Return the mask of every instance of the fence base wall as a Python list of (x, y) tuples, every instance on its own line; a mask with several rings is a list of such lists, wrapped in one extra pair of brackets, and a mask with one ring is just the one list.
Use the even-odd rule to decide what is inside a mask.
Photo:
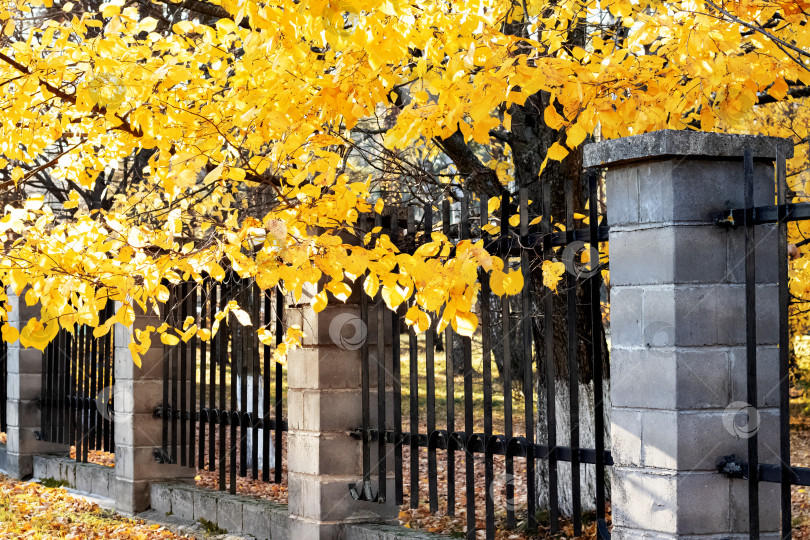
[[(308, 536), (295, 536), (296, 519), (290, 516), (286, 506), (253, 498), (193, 487), (186, 484), (166, 483), (156, 483), (151, 486), (152, 509), (158, 513), (188, 521), (197, 521), (204, 520), (229, 533), (250, 535), (259, 540), (285, 540), (289, 538), (317, 538)], [(363, 540), (392, 540), (406, 538), (417, 540), (437, 540), (443, 536), (410, 530), (399, 526), (372, 524), (346, 524), (336, 526), (335, 534), (341, 538)]]

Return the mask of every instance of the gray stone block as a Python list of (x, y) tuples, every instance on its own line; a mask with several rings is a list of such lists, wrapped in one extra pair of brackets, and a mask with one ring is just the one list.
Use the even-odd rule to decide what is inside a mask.
[(272, 514), (268, 510), (266, 506), (259, 503), (245, 502), (243, 505), (243, 521), (242, 532), (249, 534), (260, 540), (270, 540), (272, 537)]
[(136, 481), (126, 478), (117, 477), (115, 480), (115, 496), (116, 510), (126, 514), (134, 514), (145, 510), (150, 507), (150, 481)]
[(639, 223), (639, 204), (638, 167), (623, 167), (610, 172), (610, 181), (605, 183), (607, 196), (611, 202), (610, 211), (608, 215), (608, 222), (611, 227), (619, 225)]
[(678, 360), (675, 349), (614, 349), (611, 354), (610, 381), (611, 402), (614, 407), (673, 409), (676, 405), (678, 392), (677, 381), (677, 364)]
[[(778, 232), (775, 225), (761, 225), (754, 228), (755, 279), (757, 283), (778, 283)], [(745, 283), (745, 227), (740, 227), (726, 230), (727, 239), (728, 281), (739, 283)]]
[(42, 456), (33, 456), (33, 476), (40, 479), (47, 478), (54, 478), (50, 473), (48, 469), (49, 461), (48, 459)]
[[(780, 394), (779, 359), (779, 347), (757, 347), (757, 397), (757, 407), (778, 407)], [(745, 347), (735, 347), (730, 350), (731, 362), (731, 380), (732, 386), (731, 401), (737, 401), (748, 402), (747, 389), (747, 353)]]
[(194, 521), (195, 519), (194, 504), (194, 495), (192, 491), (184, 489), (179, 486), (177, 486), (172, 489), (171, 498), (171, 511), (173, 515), (185, 520)]
[(229, 532), (237, 533), (243, 531), (243, 502), (232, 497), (226, 498), (222, 497), (218, 502), (217, 511), (217, 523), (219, 527)]
[(116, 415), (115, 420), (115, 437), (117, 444), (128, 446), (143, 446), (160, 447), (162, 443), (162, 419), (156, 417), (151, 413), (141, 413), (133, 415)]
[(172, 488), (170, 484), (152, 483), (150, 487), (151, 505), (152, 509), (167, 515), (172, 512)]
[(715, 472), (679, 475), (677, 481), (678, 496), (677, 503), (677, 513), (678, 519), (677, 532), (681, 535), (701, 535), (715, 533), (719, 531), (728, 531), (730, 526), (728, 508), (731, 503), (729, 495), (728, 480)]
[[(642, 300), (643, 289), (638, 287), (611, 287), (611, 335), (612, 343), (619, 347), (636, 346), (642, 342), (642, 311), (643, 307)], [(613, 309), (614, 304), (619, 309)]]
[(343, 434), (328, 434), (311, 432), (295, 431), (288, 434), (287, 439), (287, 449), (288, 469), (302, 473), (315, 475), (324, 474), (346, 474), (361, 471), (362, 442)]
[(218, 505), (218, 500), (220, 493), (207, 490), (197, 489), (193, 489), (194, 503), (194, 520), (197, 521), (204, 519), (211, 521), (217, 517)]
[(678, 518), (676, 514), (678, 506), (677, 478), (674, 474), (656, 473), (618, 467), (614, 467), (614, 482), (612, 486), (612, 519), (615, 527), (671, 534), (677, 533)]
[[(759, 514), (760, 524), (760, 530), (764, 533), (778, 531), (780, 526), (780, 485), (760, 482), (759, 487), (760, 510)], [(749, 529), (748, 492), (747, 480), (736, 479), (731, 481), (730, 498), (730, 507), (731, 531), (737, 533), (747, 533)]]
[(10, 477), (19, 480), (25, 480), (31, 478), (33, 474), (33, 456), (29, 454), (21, 454), (14, 452), (9, 449), (7, 452), (7, 462), (6, 471)]
[(611, 452), (615, 465), (636, 466), (641, 466), (641, 436), (642, 438), (640, 411), (635, 409), (622, 409), (614, 406), (610, 414), (611, 430)]

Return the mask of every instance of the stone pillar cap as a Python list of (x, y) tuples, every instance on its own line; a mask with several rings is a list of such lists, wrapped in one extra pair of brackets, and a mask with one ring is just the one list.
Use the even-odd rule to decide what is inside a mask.
[(588, 144), (584, 148), (584, 167), (606, 167), (629, 164), (633, 162), (652, 158), (657, 159), (688, 156), (693, 157), (708, 157), (742, 159), (745, 147), (750, 148), (755, 160), (773, 161), (776, 157), (777, 146), (783, 146), (786, 158), (793, 157), (793, 142), (787, 138), (676, 130), (662, 130)]

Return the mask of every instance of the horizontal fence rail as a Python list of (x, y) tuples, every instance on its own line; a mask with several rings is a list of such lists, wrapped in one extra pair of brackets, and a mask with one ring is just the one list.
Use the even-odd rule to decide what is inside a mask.
[(194, 335), (176, 345), (165, 347), (163, 382), (163, 404), (155, 413), (162, 421), (162, 445), (155, 455), (155, 460), (218, 473), (218, 489), (236, 493), (237, 476), (277, 483), (282, 482), (282, 433), (288, 429), (283, 415), (285, 382), (282, 365), (273, 360), (274, 347), (258, 342), (257, 329), (262, 326), (275, 333), (275, 346), (282, 342), (284, 299), (279, 290), (261, 291), (254, 281), (240, 278), (230, 270), (221, 283), (207, 278), (202, 283), (184, 282), (170, 286), (168, 323), (185, 331), (192, 323), (201, 329), (212, 330), (218, 315), (234, 300), (250, 318), (251, 326), (243, 326), (232, 313), (220, 321), (218, 330), (211, 340), (201, 340)]
[[(114, 331), (97, 338), (93, 334), (93, 328), (85, 325), (77, 325), (70, 329), (62, 329), (44, 351), (39, 404), (41, 416), (41, 430), (36, 435), (41, 440), (75, 446), (76, 461), (87, 462), (90, 451), (102, 451), (114, 453)], [(100, 320), (106, 320), (114, 315), (114, 302), (108, 301), (100, 314)]]
[[(543, 194), (541, 221), (530, 225), (528, 192), (522, 188), (515, 198), (505, 190), (500, 201), (500, 229), (496, 239), (491, 228), (482, 227), (489, 213), (487, 197), (479, 198), (476, 210), (468, 197), (460, 199), (458, 223), (452, 223), (451, 202), (444, 200), (439, 209), (439, 221), (435, 223), (433, 203), (420, 208), (420, 220), (413, 206), (407, 209), (407, 222), (401, 224), (402, 213), (395, 207), (387, 221), (378, 215), (373, 226), (389, 224), (385, 232), (403, 252), (413, 253), (421, 242), (430, 241), (432, 232), (441, 231), (453, 242), (482, 240), (490, 253), (500, 255), (511, 266), (522, 271), (524, 286), (517, 299), (492, 295), (488, 272), (479, 273), (480, 358), (473, 359), (473, 339), (457, 334), (449, 325), (444, 331), (445, 389), (437, 386), (439, 372), (435, 352), (439, 337), (435, 319), (425, 334), (423, 353), (416, 332), (407, 329), (407, 344), (400, 346), (403, 313), (389, 311), (378, 292), (373, 299), (361, 294), (360, 319), (372, 337), (362, 343), (362, 424), (351, 434), (362, 441), (363, 480), (348, 486), (353, 499), (384, 503), (391, 492), (401, 506), (409, 492), (409, 508), (416, 509), (424, 502), (420, 495), (420, 458), (426, 455), (427, 503), (430, 513), (440, 512), (440, 501), (446, 501), (446, 513), (453, 517), (460, 507), (466, 511), (466, 538), (476, 539), (477, 501), (483, 501), (486, 538), (495, 538), (496, 526), (515, 530), (519, 518), (528, 531), (536, 530), (540, 478), (547, 492), (548, 529), (553, 535), (561, 531), (560, 481), (568, 482), (573, 504), (568, 511), (575, 536), (583, 533), (582, 481), (586, 467), (593, 469), (596, 497), (588, 506), (595, 509), (599, 538), (607, 538), (605, 466), (614, 463), (605, 445), (605, 414), (602, 401), (602, 380), (608, 376), (601, 308), (601, 278), (598, 241), (607, 240), (607, 227), (599, 225), (598, 176), (590, 175), (584, 191), (590, 203), (585, 229), (575, 229), (572, 184), (567, 182), (564, 230), (556, 230), (551, 221), (551, 197), (547, 187)], [(580, 386), (586, 371), (593, 383), (593, 448), (581, 447)], [(542, 285), (542, 262), (555, 260), (562, 251), (567, 270), (556, 294)], [(564, 427), (558, 426), (556, 389), (566, 387), (570, 414)], [(520, 463), (525, 486), (521, 509), (517, 510), (514, 478)], [(496, 524), (495, 489), (507, 500), (504, 523)], [(495, 395), (493, 365), (496, 348), (501, 359), (500, 396)], [(457, 493), (456, 456), (463, 457), (465, 493)], [(495, 456), (504, 456), (497, 465), (509, 481), (495, 486)], [(590, 257), (590, 267), (577, 262), (583, 247)], [(508, 220), (516, 209), (520, 226), (511, 227)], [(388, 457), (393, 461), (393, 486), (389, 486)], [(483, 474), (485, 490), (476, 492), (476, 479)], [(437, 403), (440, 391), (447, 397), (443, 412)], [(564, 315), (555, 317), (555, 305), (563, 305)], [(564, 478), (560, 476), (560, 461), (568, 464)], [(557, 338), (566, 344), (563, 354), (558, 353)], [(461, 403), (464, 415), (457, 415), (456, 400)], [(565, 375), (556, 372), (562, 361)], [(560, 249), (572, 245), (574, 254)], [(546, 463), (542, 471), (538, 469), (538, 460)], [(497, 397), (498, 426), (494, 420)], [(478, 229), (472, 229), (478, 214)], [(568, 444), (557, 444), (564, 437)], [(519, 370), (512, 366), (515, 357)]]

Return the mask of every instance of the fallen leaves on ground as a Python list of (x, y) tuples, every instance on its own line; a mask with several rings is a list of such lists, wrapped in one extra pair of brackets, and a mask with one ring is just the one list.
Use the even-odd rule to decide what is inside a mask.
[[(114, 454), (100, 450), (89, 450), (87, 462), (109, 467), (114, 467)], [(76, 460), (76, 446), (70, 446), (70, 458)]]
[[(438, 451), (436, 472), (438, 492), (438, 513), (431, 514), (429, 508), (428, 458), (426, 448), (419, 448), (419, 499), (417, 509), (410, 508), (410, 469), (410, 447), (403, 447), (403, 485), (404, 503), (399, 514), (399, 523), (405, 527), (458, 537), (465, 535), (467, 522), (465, 452), (455, 452), (455, 495), (454, 516), (448, 515), (448, 463), (446, 451)], [(530, 533), (526, 528), (526, 510), (527, 492), (525, 480), (526, 470), (524, 459), (515, 459), (513, 474), (514, 497), (513, 501), (517, 527), (510, 529), (506, 527), (506, 513), (507, 503), (505, 489), (507, 475), (503, 456), (493, 456), (493, 507), (495, 512), (496, 540), (524, 540), (542, 538), (575, 538), (583, 540), (597, 539), (596, 526), (592, 512), (583, 516), (583, 533), (580, 537), (573, 534), (573, 525), (570, 520), (561, 517), (559, 532), (551, 534), (548, 523), (540, 512), (537, 531)], [(476, 538), (485, 538), (487, 492), (484, 471), (484, 456), (476, 455), (474, 461)], [(610, 505), (607, 509), (607, 523), (610, 527)]]
[(178, 535), (158, 525), (151, 525), (139, 520), (128, 519), (118, 515), (111, 511), (102, 509), (97, 505), (71, 495), (62, 488), (47, 488), (36, 483), (16, 481), (0, 474), (0, 539), (30, 538), (35, 539), (83, 539), (88, 538), (126, 540), (150, 540), (190, 538), (185, 536)]

